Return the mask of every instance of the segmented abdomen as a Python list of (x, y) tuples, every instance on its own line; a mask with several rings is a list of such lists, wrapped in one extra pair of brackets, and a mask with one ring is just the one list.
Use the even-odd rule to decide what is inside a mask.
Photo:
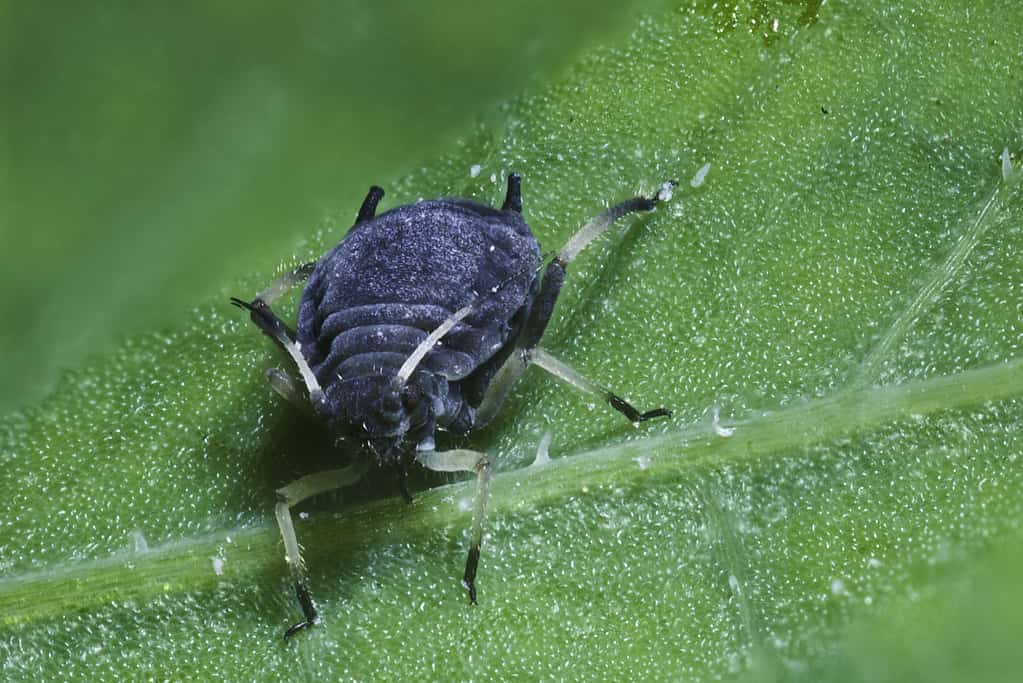
[[(355, 377), (386, 374), (394, 375), (405, 360), (433, 329), (452, 314), (442, 306), (426, 304), (381, 303), (353, 307), (330, 313), (318, 327), (310, 320), (299, 332), (299, 341), (312, 369), (322, 384)], [(479, 363), (499, 348), (503, 340), (497, 330), (480, 330), (464, 323), (458, 325), (441, 340), (424, 360), (421, 367), (452, 380), (459, 380), (471, 373)]]

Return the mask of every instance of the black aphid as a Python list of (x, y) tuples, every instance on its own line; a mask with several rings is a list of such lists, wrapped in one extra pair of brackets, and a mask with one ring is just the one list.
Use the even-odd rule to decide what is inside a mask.
[[(560, 292), (568, 264), (616, 220), (630, 213), (651, 210), (670, 196), (672, 183), (665, 183), (652, 198), (636, 197), (609, 208), (581, 228), (549, 263), (540, 279), (541, 249), (521, 214), (520, 176), (512, 173), (501, 209), (464, 199), (421, 201), (374, 216), (384, 190), (371, 186), (354, 225), (337, 246), (318, 261), (302, 265), (275, 282), (249, 302), (232, 298), (232, 303), (250, 311), (252, 321), (293, 358), (309, 399), (283, 371), (274, 368), (267, 373), (272, 387), (286, 399), (301, 404), (308, 400), (330, 428), (364, 438), (378, 462), (396, 467), (402, 496), (411, 501), (405, 483), (405, 462), (412, 459), (433, 471), (472, 471), (478, 476), (468, 557), (463, 580), (471, 601), (476, 602), (475, 578), (480, 551), (491, 464), (485, 454), (468, 450), (435, 451), (434, 436), (437, 428), (464, 435), (488, 423), (528, 364), (536, 365), (578, 389), (599, 396), (634, 423), (671, 414), (665, 408), (642, 412), (538, 346)], [(305, 619), (286, 630), (285, 638), (316, 623), (318, 616), (306, 585), (304, 568), (289, 509), (312, 495), (354, 484), (368, 468), (365, 460), (348, 467), (309, 475), (279, 489), (276, 515)], [(274, 300), (307, 279), (294, 332), (269, 308)]]

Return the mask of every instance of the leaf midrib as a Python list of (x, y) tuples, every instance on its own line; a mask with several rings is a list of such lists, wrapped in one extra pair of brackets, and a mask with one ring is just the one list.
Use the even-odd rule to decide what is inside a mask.
[[(728, 425), (736, 430), (731, 437), (718, 436), (714, 425), (704, 420), (677, 430), (560, 458), (542, 467), (529, 467), (495, 476), (493, 482), (490, 513), (521, 511), (599, 485), (676, 476), (680, 468), (705, 462), (752, 458), (811, 446), (842, 435), (860, 434), (902, 419), (999, 402), (1023, 395), (1023, 357), (1005, 363), (904, 384), (851, 389), (783, 410), (760, 413)], [(88, 610), (113, 600), (147, 600), (163, 594), (212, 589), (222, 580), (212, 569), (210, 557), (227, 554), (224, 578), (283, 571), (276, 527), (267, 525), (236, 529), (184, 540), (143, 553), (123, 553), (104, 559), (19, 574), (0, 581), (0, 612), (4, 626), (33, 622), (76, 610)], [(344, 525), (330, 519), (310, 521), (301, 532), (309, 548), (330, 548), (334, 553), (372, 539), (414, 540), (436, 529), (465, 521), (456, 501), (471, 494), (471, 481), (437, 487), (416, 496), (416, 514), (405, 514), (405, 504), (392, 498), (346, 510)], [(681, 456), (663, 454), (681, 451)]]

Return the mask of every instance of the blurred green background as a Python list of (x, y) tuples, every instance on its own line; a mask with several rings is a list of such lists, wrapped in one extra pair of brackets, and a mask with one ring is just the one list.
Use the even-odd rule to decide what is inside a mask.
[(635, 3), (582, 1), (452, 2), (200, 2), (0, 3), (0, 18), (7, 27), (2, 215), (0, 226), (0, 317), (7, 322), (0, 332), (0, 414), (50, 392), (61, 371), (142, 328), (172, 324), (242, 268), (263, 271), (287, 258), (296, 239), (329, 215), (355, 212), (366, 188), (417, 167), (479, 121), (495, 121), (503, 101), (559, 67), (585, 43), (619, 30)]

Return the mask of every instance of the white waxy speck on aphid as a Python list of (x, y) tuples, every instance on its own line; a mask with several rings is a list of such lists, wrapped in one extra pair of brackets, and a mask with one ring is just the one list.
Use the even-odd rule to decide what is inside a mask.
[(217, 557), (210, 557), (214, 573), (218, 576), (222, 576), (224, 572), (224, 565), (225, 561), (221, 558)]

